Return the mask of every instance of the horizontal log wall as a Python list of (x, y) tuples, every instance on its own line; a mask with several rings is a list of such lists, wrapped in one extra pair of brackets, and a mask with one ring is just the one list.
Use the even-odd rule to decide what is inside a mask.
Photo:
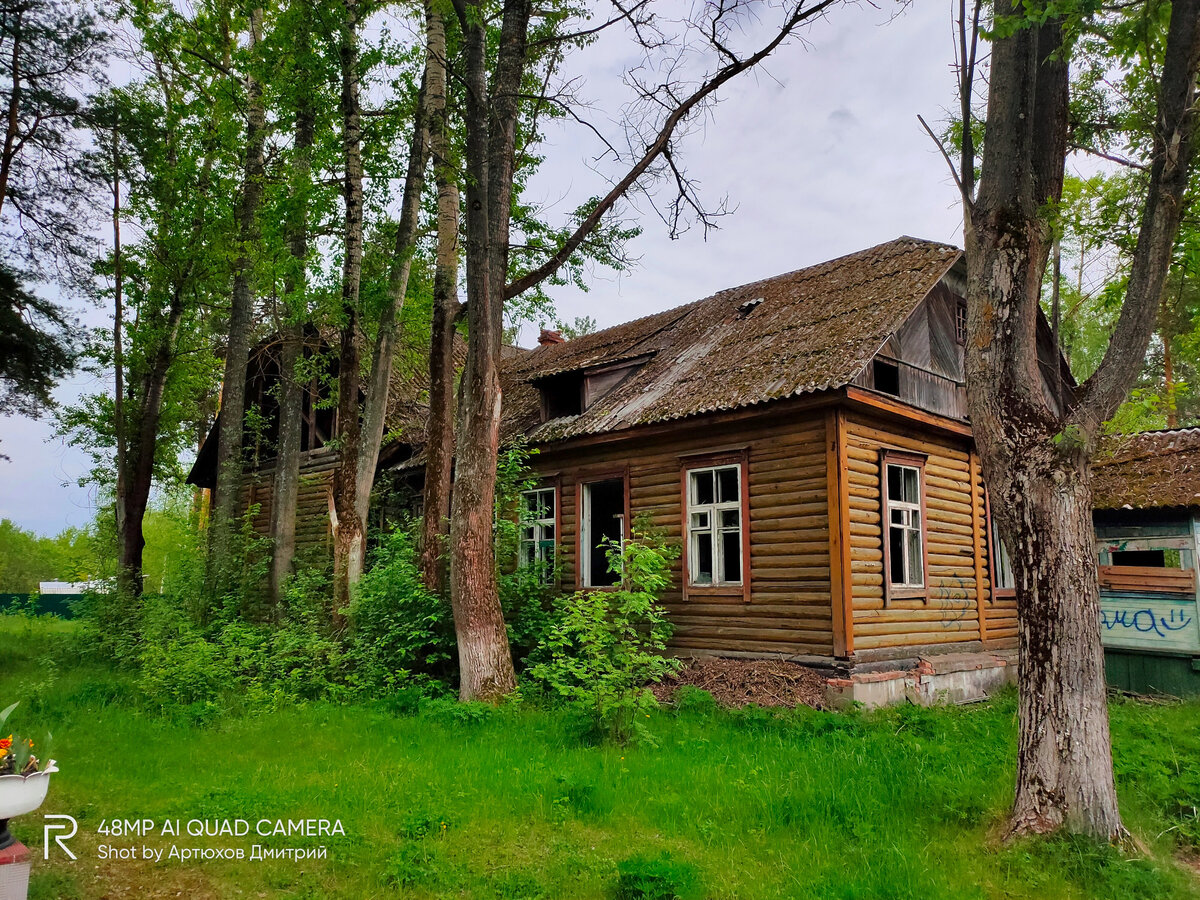
[[(845, 419), (847, 480), (849, 485), (850, 589), (853, 600), (853, 649), (856, 657), (895, 648), (964, 643), (981, 640), (977, 599), (981, 574), (976, 568), (983, 541), (977, 517), (982, 499), (982, 484), (972, 484), (973, 467), (967, 445), (909, 431), (852, 412)], [(924, 473), (927, 523), (925, 529), (929, 581), (925, 598), (884, 600), (881, 492), (879, 455), (884, 447), (927, 455)], [(983, 594), (990, 593), (984, 580)]]
[(547, 448), (530, 460), (536, 469), (559, 487), (560, 507), (559, 557), (565, 590), (575, 588), (579, 484), (628, 470), (630, 517), (646, 516), (673, 541), (682, 542), (681, 473), (687, 455), (747, 449), (751, 588), (748, 602), (740, 589), (719, 595), (690, 592), (686, 600), (681, 589), (682, 562), (675, 562), (672, 590), (664, 597), (675, 630), (671, 644), (676, 651), (760, 655), (831, 656), (833, 652), (824, 413), (813, 412), (740, 427), (680, 427), (677, 435), (639, 442), (625, 441), (563, 453)]
[[(337, 454), (319, 450), (301, 455), (295, 534), (295, 553), (297, 559), (319, 565), (327, 560), (332, 551), (329, 512), (332, 476), (338, 460)], [(273, 482), (273, 468), (249, 471), (243, 476), (239, 514), (243, 516), (252, 504), (257, 506), (253, 520), (254, 533), (266, 538), (270, 537), (271, 505)]]

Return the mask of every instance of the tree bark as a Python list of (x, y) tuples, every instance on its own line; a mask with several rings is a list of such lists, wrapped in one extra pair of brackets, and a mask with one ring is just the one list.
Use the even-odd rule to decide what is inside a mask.
[[(1018, 606), (1020, 723), (1017, 783), (1010, 834), (1043, 833), (1063, 828), (1111, 841), (1125, 841), (1113, 777), (1099, 618), (1099, 597), (1091, 520), (1090, 461), (1104, 420), (1111, 416), (1129, 389), (1145, 355), (1173, 242), (1195, 127), (1196, 31), (1200, 0), (1177, 0), (1173, 11), (1159, 100), (1159, 127), (1147, 204), (1124, 306), (1105, 360), (1064, 411), (1049, 408), (1037, 360), (1038, 302), (1053, 235), (1043, 209), (1060, 200), (1066, 148), (1069, 61), (1058, 20), (1028, 25), (994, 41), (989, 85), (987, 139), (977, 198), (966, 198), (969, 336), (966, 354), (969, 412), (1000, 534), (1012, 553)], [(1012, 0), (998, 0), (996, 16), (1020, 14)]]
[[(211, 518), (208, 581), (209, 592), (216, 592), (230, 570), (233, 550), (232, 544), (239, 505), (245, 409), (245, 391), (254, 301), (253, 278), (253, 253), (260, 241), (259, 214), (263, 192), (265, 127), (265, 111), (262, 87), (253, 73), (245, 77), (247, 100), (247, 131), (242, 190), (238, 216), (239, 248), (234, 272), (217, 450), (217, 480)], [(262, 7), (256, 7), (250, 15), (250, 49), (253, 54), (261, 41)]]
[[(415, 111), (404, 190), (389, 273), (387, 298), (380, 316), (363, 411), (362, 439), (358, 451), (355, 506), (359, 520), (366, 521), (384, 431), (399, 324), (399, 316), (405, 300), (415, 246), (428, 153), (426, 90), (423, 84)], [(356, 583), (362, 573), (361, 562), (365, 557), (365, 544), (358, 556), (359, 568), (350, 572), (350, 583)], [(431, 64), (427, 59), (426, 72)], [(365, 529), (361, 539), (365, 541)]]
[(427, 87), (430, 107), (430, 144), (437, 188), (437, 242), (434, 280), (430, 361), (430, 411), (427, 432), (420, 566), (424, 583), (431, 592), (441, 593), (445, 585), (444, 555), (449, 534), (450, 496), (454, 446), (454, 347), (455, 326), (461, 307), (457, 297), (459, 208), (460, 200), (456, 170), (451, 155), (447, 114), (446, 40), (444, 22), (440, 13), (431, 2), (427, 7), (427, 29), (430, 63)]
[(344, 15), (341, 27), (340, 51), (342, 88), (340, 103), (343, 129), (344, 201), (345, 213), (343, 231), (342, 313), (343, 317), (339, 355), (339, 464), (333, 475), (334, 520), (333, 524), (334, 570), (333, 613), (335, 625), (344, 625), (345, 611), (349, 604), (351, 583), (362, 570), (364, 546), (364, 523), (357, 511), (357, 475), (362, 426), (360, 415), (360, 341), (358, 319), (363, 247), (363, 175), (361, 155), (361, 120), (359, 90), (359, 0), (344, 0)]
[[(492, 531), (501, 398), (498, 368), (501, 337), (504, 273), (496, 269), (505, 252), (493, 245), (498, 238), (507, 238), (507, 227), (492, 224), (493, 213), (508, 222), (508, 207), (500, 205), (506, 156), (511, 157), (514, 123), (504, 121), (489, 101), (485, 24), (486, 18), (479, 4), (456, 0), (465, 46), (467, 202), (466, 253), (469, 340), (457, 434), (457, 474), (451, 500), (451, 603), (455, 622), (460, 668), (460, 697), (464, 700), (497, 700), (515, 690), (516, 678), (498, 594)], [(496, 75), (497, 94), (512, 91), (508, 100), (515, 106), (516, 90), (501, 80), (524, 62), (524, 38), (529, 12), (527, 0), (512, 0), (505, 5)]]
[[(272, 564), (270, 580), (271, 598), (277, 610), (280, 606), (287, 578), (292, 574), (298, 500), (304, 390), (296, 367), (303, 357), (304, 327), (307, 316), (307, 278), (309, 195), (311, 187), (311, 155), (315, 137), (315, 112), (312, 92), (306, 88), (311, 81), (309, 72), (305, 71), (305, 82), (299, 93), (296, 114), (291, 217), (286, 226), (288, 246), (294, 268), (285, 283), (280, 364), (279, 430), (271, 509)], [(311, 38), (306, 11), (299, 36), (299, 57), (307, 66), (311, 52)]]

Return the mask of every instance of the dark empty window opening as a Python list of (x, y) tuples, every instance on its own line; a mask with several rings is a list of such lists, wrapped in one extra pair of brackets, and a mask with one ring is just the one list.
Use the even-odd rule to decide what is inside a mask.
[(966, 344), (968, 332), (967, 319), (967, 306), (963, 303), (956, 304), (955, 325), (956, 338), (959, 344)]
[(1165, 549), (1152, 549), (1150, 550), (1137, 550), (1115, 551), (1111, 553), (1113, 566), (1130, 566), (1163, 568), (1168, 567)]
[(581, 377), (576, 375), (545, 379), (539, 386), (542, 402), (544, 419), (548, 420), (566, 416), (579, 415), (583, 410), (583, 386)]
[(876, 359), (873, 363), (873, 373), (874, 387), (878, 391), (896, 396), (900, 396), (900, 380), (899, 367), (895, 364), (884, 360)]
[(583, 484), (583, 526), (581, 534), (581, 552), (580, 569), (583, 586), (611, 586), (617, 584), (618, 576), (609, 568), (608, 551), (612, 542), (623, 542), (625, 513), (624, 494), (624, 479), (617, 478)]

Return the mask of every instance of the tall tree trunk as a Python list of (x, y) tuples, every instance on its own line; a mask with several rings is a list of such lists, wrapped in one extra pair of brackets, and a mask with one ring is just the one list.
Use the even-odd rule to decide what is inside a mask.
[[(363, 430), (357, 461), (355, 508), (360, 521), (366, 521), (384, 431), (400, 316), (404, 304), (414, 254), (428, 154), (427, 97), (423, 82), (415, 111), (404, 190), (389, 273), (387, 298), (380, 316), (363, 411)], [(360, 566), (348, 574), (352, 585), (361, 577), (365, 546), (357, 557)], [(426, 74), (432, 63), (427, 59)], [(365, 541), (365, 531), (360, 539)]]
[(340, 51), (342, 87), (340, 103), (343, 129), (344, 201), (345, 213), (343, 233), (342, 312), (343, 318), (339, 355), (339, 464), (333, 475), (334, 520), (333, 524), (334, 564), (333, 612), (335, 624), (342, 624), (350, 599), (350, 584), (363, 565), (364, 520), (357, 513), (357, 469), (362, 427), (360, 416), (360, 369), (359, 302), (363, 248), (363, 182), (359, 88), (359, 0), (344, 0), (344, 15), (341, 27)]
[(125, 408), (123, 333), (124, 326), (123, 261), (121, 240), (120, 157), (118, 128), (112, 128), (112, 161), (113, 165), (112, 208), (114, 283), (113, 352), (114, 390), (113, 425), (116, 438), (116, 459), (115, 516), (120, 564), (118, 568), (118, 588), (122, 594), (133, 596), (140, 594), (142, 581), (140, 565), (135, 569), (126, 566), (126, 560), (132, 561), (130, 550), (133, 537), (130, 533), (128, 511), (126, 507), (129, 481)]
[(493, 94), (488, 100), (485, 17), (477, 4), (463, 2), (459, 15), (465, 42), (467, 200), (466, 246), (469, 341), (458, 426), (456, 478), (451, 500), (451, 599), (459, 651), (461, 699), (495, 700), (514, 691), (517, 682), (498, 594), (492, 529), (501, 404), (499, 371), (516, 112), (520, 80), (524, 70), (529, 11), (528, 0), (510, 0), (504, 7)]
[[(298, 500), (304, 390), (296, 367), (303, 357), (304, 329), (307, 316), (308, 196), (311, 188), (311, 153), (315, 138), (315, 115), (310, 73), (306, 68), (298, 101), (296, 115), (291, 218), (286, 225), (288, 245), (294, 267), (285, 284), (280, 365), (279, 431), (271, 506), (272, 563), (270, 585), (272, 601), (278, 610), (286, 581), (292, 573)], [(299, 57), (305, 67), (311, 63), (310, 34), (306, 8), (304, 25), (299, 36)]]
[(449, 533), (450, 496), (454, 446), (454, 420), (453, 416), (455, 323), (461, 308), (457, 295), (459, 206), (460, 202), (456, 169), (452, 160), (447, 117), (446, 39), (444, 22), (440, 13), (431, 2), (427, 7), (427, 30), (430, 60), (427, 88), (430, 107), (430, 143), (437, 188), (437, 242), (433, 297), (430, 361), (430, 411), (427, 432), (425, 477), (420, 566), (425, 587), (438, 594), (444, 589), (444, 554)]
[[(1060, 200), (1066, 148), (1069, 55), (1063, 48), (1061, 23), (1055, 20), (1022, 28), (994, 41), (989, 88), (987, 139), (977, 198), (967, 198), (968, 316), (967, 372), (969, 412), (999, 530), (1013, 558), (1018, 606), (1020, 723), (1017, 783), (1010, 833), (1047, 832), (1063, 828), (1109, 840), (1125, 840), (1112, 771), (1091, 515), (1090, 460), (1103, 422), (1117, 410), (1143, 361), (1176, 233), (1195, 128), (1194, 108), (1199, 0), (1175, 0), (1160, 91), (1157, 134), (1148, 195), (1125, 303), (1105, 359), (1062, 414), (1046, 405), (1037, 358), (1038, 301), (1053, 236), (1043, 208)], [(995, 15), (1020, 15), (1014, 0), (998, 0)]]
[[(265, 129), (265, 112), (262, 88), (254, 74), (248, 74), (245, 79), (247, 99), (247, 126), (242, 191), (238, 215), (239, 250), (235, 265), (217, 447), (217, 479), (211, 519), (208, 578), (209, 592), (216, 592), (230, 571), (235, 525), (239, 507), (245, 408), (245, 391), (254, 301), (253, 282), (254, 253), (260, 241), (259, 214), (263, 191)], [(250, 13), (250, 47), (252, 54), (260, 44), (263, 13), (260, 6)]]

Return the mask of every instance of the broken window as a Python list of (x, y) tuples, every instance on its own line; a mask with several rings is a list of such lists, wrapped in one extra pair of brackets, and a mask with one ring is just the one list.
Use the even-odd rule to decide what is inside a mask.
[(903, 463), (889, 461), (885, 453), (884, 464), (885, 520), (886, 524), (885, 551), (887, 582), (891, 593), (922, 590), (925, 586), (924, 527), (921, 484), (922, 464), (916, 461)]
[(1015, 579), (1012, 568), (1011, 558), (1003, 541), (993, 529), (993, 541), (995, 590), (1015, 590)]
[(584, 484), (582, 488), (582, 525), (580, 546), (581, 554), (580, 565), (581, 583), (586, 587), (611, 586), (617, 583), (618, 575), (610, 570), (607, 551), (614, 542), (621, 546), (625, 535), (625, 512), (624, 491), (625, 483), (623, 478), (614, 478)]
[(693, 585), (742, 584), (742, 535), (741, 466), (734, 464), (687, 471), (688, 578)]
[(520, 563), (522, 567), (535, 569), (541, 583), (546, 584), (552, 582), (556, 547), (556, 490), (552, 487), (525, 491), (521, 493), (522, 509), (520, 543)]
[(577, 415), (583, 412), (583, 377), (577, 373), (569, 373), (564, 375), (547, 378), (538, 383), (542, 401), (543, 420), (546, 421), (562, 417)]
[(878, 391), (896, 396), (900, 396), (900, 380), (899, 367), (894, 363), (885, 360), (877, 359), (873, 361), (873, 376), (874, 388)]

